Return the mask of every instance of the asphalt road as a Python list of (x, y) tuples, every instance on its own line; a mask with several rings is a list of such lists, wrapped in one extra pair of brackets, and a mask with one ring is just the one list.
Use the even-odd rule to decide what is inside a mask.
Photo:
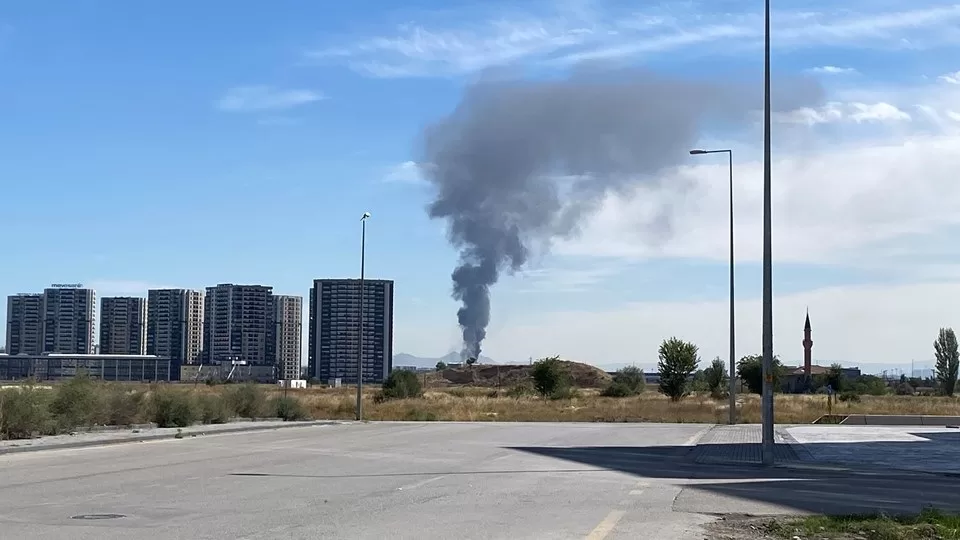
[[(308, 427), (68, 450), (49, 450), (0, 456), (0, 538), (93, 540), (128, 539), (195, 539), (436, 538), (625, 539), (629, 538), (704, 539), (702, 525), (727, 512), (772, 513), (812, 511), (804, 503), (837, 503), (857, 498), (837, 490), (854, 489), (857, 483), (839, 473), (803, 473), (803, 479), (784, 471), (697, 465), (685, 457), (708, 425), (614, 424), (374, 423)], [(895, 486), (901, 493), (881, 495), (892, 505), (897, 496), (917, 503), (918, 493), (902, 491), (909, 482), (870, 477), (875, 486)], [(956, 491), (954, 478), (939, 487), (922, 478), (916, 489), (925, 494)], [(75, 519), (89, 514), (120, 514), (112, 519)], [(863, 504), (878, 504), (877, 494)]]

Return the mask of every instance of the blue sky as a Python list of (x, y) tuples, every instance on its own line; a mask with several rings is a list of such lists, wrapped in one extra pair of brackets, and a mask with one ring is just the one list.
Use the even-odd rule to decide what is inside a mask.
[[(396, 351), (438, 356), (459, 347), (449, 277), (457, 256), (445, 241), (443, 223), (428, 220), (424, 209), (432, 194), (415, 165), (421, 129), (452, 111), (467, 86), (491, 71), (521, 78), (561, 78), (583, 63), (640, 66), (663, 75), (759, 85), (762, 72), (762, 15), (757, 1), (635, 3), (594, 1), (538, 2), (273, 2), (136, 3), (80, 1), (4, 3), (0, 10), (0, 179), (8, 235), (0, 295), (39, 290), (50, 283), (82, 281), (105, 295), (140, 294), (157, 285), (199, 288), (221, 282), (270, 284), (279, 293), (304, 295), (315, 277), (353, 276), (358, 272), (359, 215), (369, 210), (367, 275), (397, 280)], [(848, 3), (779, 1), (773, 18), (775, 90), (803, 77), (819, 82), (824, 96), (815, 106), (780, 114), (775, 123), (777, 350), (787, 360), (798, 359), (803, 309), (809, 305), (815, 328), (816, 358), (853, 364), (901, 365), (929, 360), (937, 327), (957, 324), (952, 306), (960, 293), (951, 212), (960, 197), (948, 160), (960, 146), (960, 5), (945, 1), (856, 0)], [(581, 238), (562, 241), (496, 288), (487, 354), (503, 362), (554, 353), (598, 364), (655, 363), (656, 343), (673, 334), (698, 342), (705, 358), (724, 354), (726, 325), (726, 169), (721, 158), (700, 157), (662, 174), (693, 181), (695, 189), (674, 202), (676, 232), (655, 242), (638, 234), (631, 218), (644, 213), (644, 194), (611, 199), (586, 223)], [(734, 147), (737, 160), (739, 337), (743, 355), (759, 350), (759, 127), (758, 123), (736, 133), (704, 132), (702, 144)]]

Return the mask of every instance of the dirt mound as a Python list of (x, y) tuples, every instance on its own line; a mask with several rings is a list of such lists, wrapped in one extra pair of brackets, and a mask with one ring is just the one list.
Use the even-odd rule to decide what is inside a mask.
[[(504, 387), (514, 386), (519, 383), (529, 381), (532, 365), (476, 365), (459, 368), (450, 368), (431, 375), (431, 383), (446, 386), (459, 386)], [(597, 367), (581, 363), (569, 361), (562, 361), (563, 365), (571, 376), (574, 386), (581, 388), (601, 388), (607, 386), (611, 379), (609, 375)]]

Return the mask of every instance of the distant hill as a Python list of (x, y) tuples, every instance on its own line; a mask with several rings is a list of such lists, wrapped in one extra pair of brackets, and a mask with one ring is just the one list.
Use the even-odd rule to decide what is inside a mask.
[[(420, 357), (405, 353), (398, 353), (393, 356), (393, 366), (414, 366), (420, 368), (435, 368), (438, 362), (442, 361), (447, 364), (460, 363), (460, 353), (453, 351), (442, 357)], [(497, 364), (494, 360), (488, 357), (481, 355), (478, 363), (485, 364)]]
[[(521, 383), (529, 383), (532, 368), (529, 364), (515, 365), (496, 364), (446, 369), (440, 372), (430, 374), (425, 377), (428, 385), (432, 388), (439, 386), (465, 386), (498, 387), (508, 388)], [(602, 370), (594, 366), (576, 362), (562, 361), (563, 366), (572, 379), (573, 385), (579, 388), (602, 388), (607, 386), (612, 378)]]

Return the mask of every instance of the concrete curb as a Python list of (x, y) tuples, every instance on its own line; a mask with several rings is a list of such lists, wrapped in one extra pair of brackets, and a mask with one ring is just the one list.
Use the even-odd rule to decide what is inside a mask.
[[(128, 436), (109, 439), (70, 441), (56, 444), (19, 446), (0, 448), (0, 455), (42, 451), (72, 449), (142, 442), (177, 438), (178, 432), (158, 433), (131, 434)], [(211, 436), (223, 434), (233, 434), (242, 432), (265, 431), (292, 428), (346, 424), (350, 422), (330, 421), (292, 421), (281, 425), (263, 425), (258, 422), (244, 422), (240, 425), (211, 431), (199, 430), (183, 431), (180, 435), (180, 439), (193, 438), (199, 436)]]

